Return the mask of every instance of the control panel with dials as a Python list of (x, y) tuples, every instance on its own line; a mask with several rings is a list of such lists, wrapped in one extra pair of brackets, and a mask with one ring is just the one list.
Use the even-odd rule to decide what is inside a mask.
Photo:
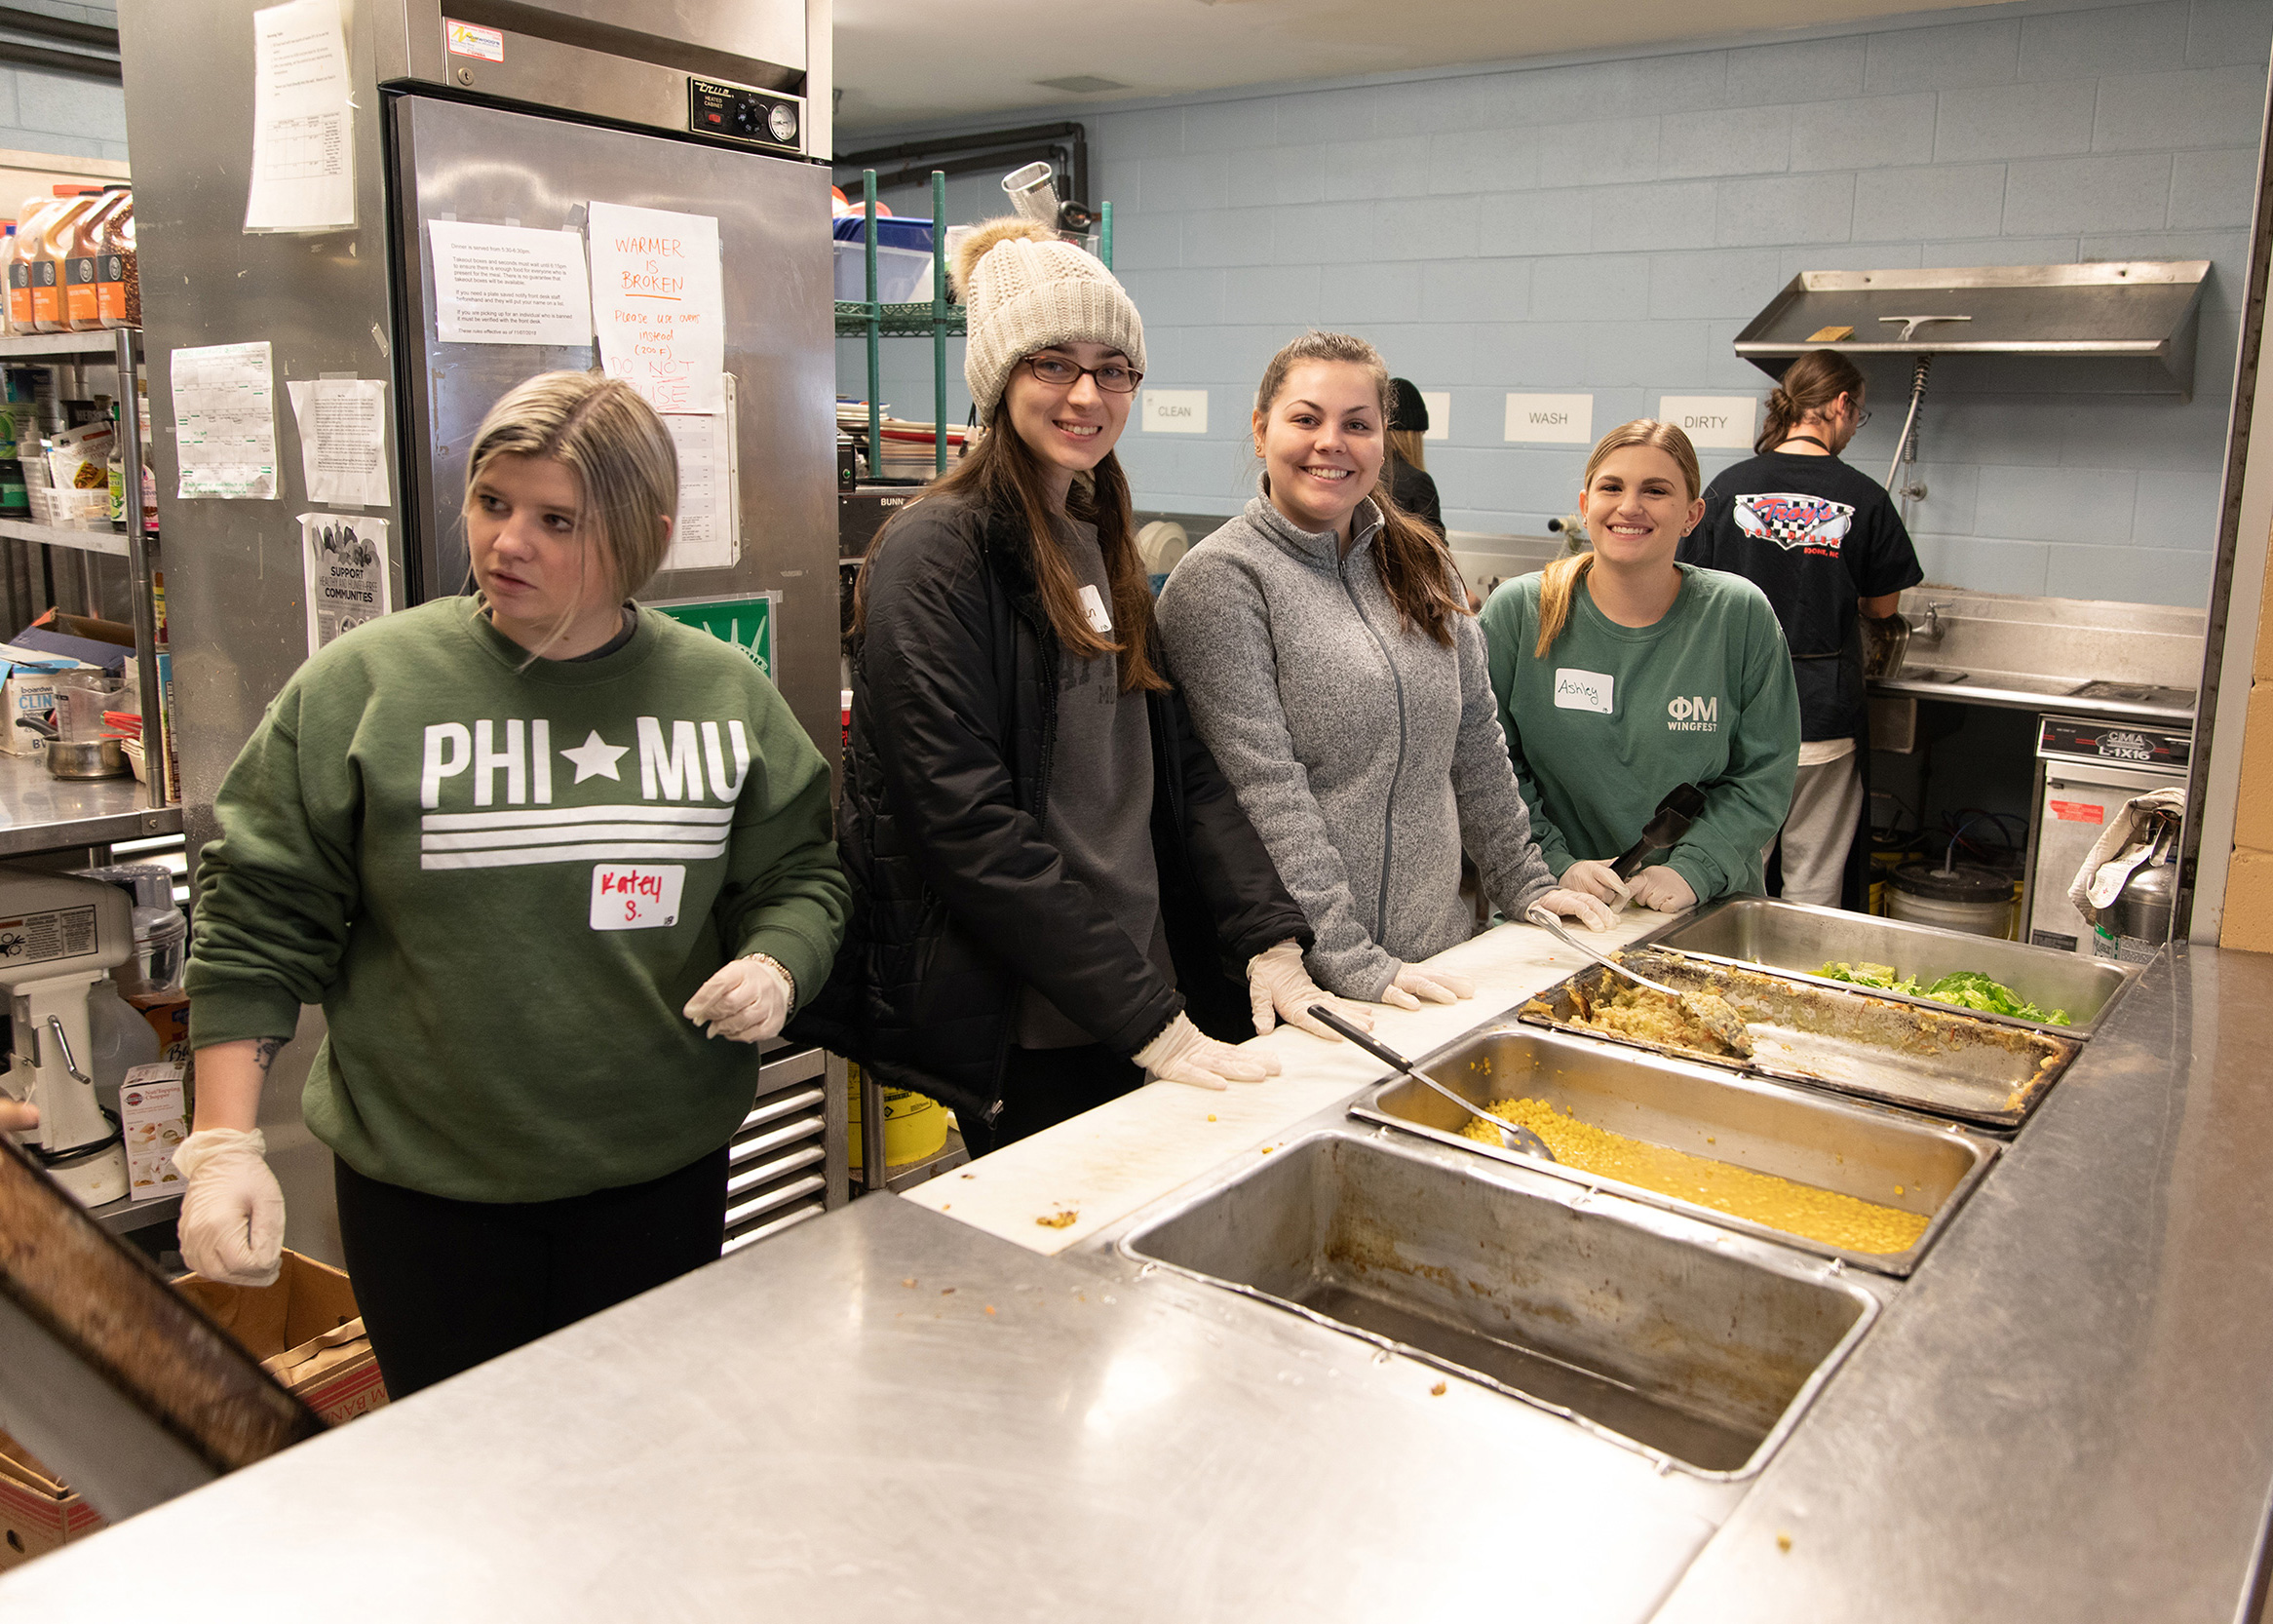
[(689, 76), (689, 131), (753, 147), (796, 153), (802, 150), (803, 104), (798, 98), (728, 83)]

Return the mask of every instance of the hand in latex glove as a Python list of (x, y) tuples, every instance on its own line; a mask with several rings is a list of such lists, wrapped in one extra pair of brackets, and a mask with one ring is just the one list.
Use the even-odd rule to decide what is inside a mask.
[(1266, 1053), (1252, 1054), (1209, 1038), (1180, 1012), (1159, 1034), (1132, 1058), (1154, 1078), (1214, 1090), (1223, 1090), (1229, 1081), (1260, 1081), (1282, 1070), (1277, 1058)]
[(259, 1130), (209, 1129), (191, 1134), (174, 1153), (174, 1165), (187, 1181), (177, 1225), (183, 1259), (205, 1278), (225, 1284), (252, 1287), (272, 1285), (278, 1277), (285, 1218), (284, 1196), (264, 1158), (266, 1141)]
[(1422, 971), (1410, 966), (1403, 966), (1378, 999), (1382, 1003), (1408, 1010), (1419, 1010), (1423, 1002), (1448, 1004), (1475, 996), (1474, 983), (1466, 978), (1436, 970)]
[(1530, 905), (1531, 909), (1543, 909), (1554, 914), (1573, 919), (1598, 932), (1609, 929), (1615, 925), (1616, 917), (1610, 908), (1589, 893), (1569, 888), (1559, 888), (1546, 893)]
[(1667, 864), (1649, 867), (1637, 874), (1631, 885), (1634, 902), (1642, 907), (1661, 912), (1678, 912), (1695, 907), (1699, 900), (1690, 884)]
[(707, 1025), (706, 1036), (753, 1043), (779, 1034), (787, 1021), (793, 989), (788, 978), (769, 958), (749, 955), (729, 962), (701, 986), (683, 1009), (684, 1018), (698, 1025)]
[(1330, 996), (1315, 985), (1305, 967), (1299, 944), (1290, 938), (1250, 960), (1248, 968), (1252, 1018), (1257, 1035), (1269, 1033), (1279, 1020), (1335, 1043), (1342, 1040), (1339, 1035), (1308, 1014), (1310, 1004), (1322, 1003), (1346, 1020), (1369, 1031), (1372, 1018), (1368, 1006)]
[(36, 1128), (39, 1122), (37, 1107), (25, 1102), (21, 1102), (0, 1096), (0, 1132), (26, 1132)]
[[(1594, 860), (1581, 860), (1570, 865), (1560, 877), (1561, 888), (1578, 892), (1614, 907), (1627, 901), (1631, 893), (1630, 882), (1619, 879), (1611, 864)], [(1555, 911), (1568, 912), (1559, 908)]]

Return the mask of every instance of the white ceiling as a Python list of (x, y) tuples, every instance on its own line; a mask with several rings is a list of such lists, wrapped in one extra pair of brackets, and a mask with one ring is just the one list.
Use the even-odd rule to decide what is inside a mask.
[[(1136, 97), (1167, 97), (1243, 85), (1346, 77), (1438, 66), (1644, 47), (1698, 38), (1824, 25), (1976, 4), (1974, 0), (1092, 0), (1071, 9), (1025, 0), (835, 0), (835, 77), (844, 90), (838, 127), (853, 133), (1015, 110), (1063, 111)], [(1036, 81), (1093, 75), (1127, 87), (1083, 96), (1048, 89)]]

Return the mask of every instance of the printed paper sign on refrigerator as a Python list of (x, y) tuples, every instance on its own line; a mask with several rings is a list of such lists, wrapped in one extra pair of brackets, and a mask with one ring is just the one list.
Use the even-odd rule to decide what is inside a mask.
[(604, 372), (636, 388), (660, 413), (716, 413), (725, 409), (720, 378), (724, 368), (724, 314), (718, 221), (716, 217), (593, 202), (588, 221), (594, 313)]
[(319, 513), (300, 515), (306, 609), (308, 652), (313, 654), (332, 640), (392, 610), (386, 520), (376, 517)]

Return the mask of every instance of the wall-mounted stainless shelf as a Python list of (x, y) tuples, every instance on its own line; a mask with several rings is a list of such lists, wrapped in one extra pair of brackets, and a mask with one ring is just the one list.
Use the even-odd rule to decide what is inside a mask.
[(141, 333), (136, 329), (102, 329), (90, 331), (0, 335), (0, 359), (31, 360), (67, 356), (113, 356), (119, 330), (130, 330), (137, 343)]
[(181, 831), (183, 825), (180, 805), (146, 806), (144, 788), (131, 777), (80, 782), (55, 779), (48, 773), (43, 755), (0, 754), (0, 858)]
[(1803, 272), (1789, 283), (1734, 340), (1735, 354), (1778, 377), (1791, 359), (1814, 349), (1830, 349), (1849, 356), (2006, 355), (2132, 359), (2155, 363), (2181, 395), (2191, 391), (2198, 309), (2210, 261), (2117, 261), (2055, 265)]
[(107, 556), (124, 558), (129, 556), (128, 540), (124, 532), (109, 530), (84, 530), (38, 524), (23, 521), (0, 520), (0, 538), (35, 542)]

